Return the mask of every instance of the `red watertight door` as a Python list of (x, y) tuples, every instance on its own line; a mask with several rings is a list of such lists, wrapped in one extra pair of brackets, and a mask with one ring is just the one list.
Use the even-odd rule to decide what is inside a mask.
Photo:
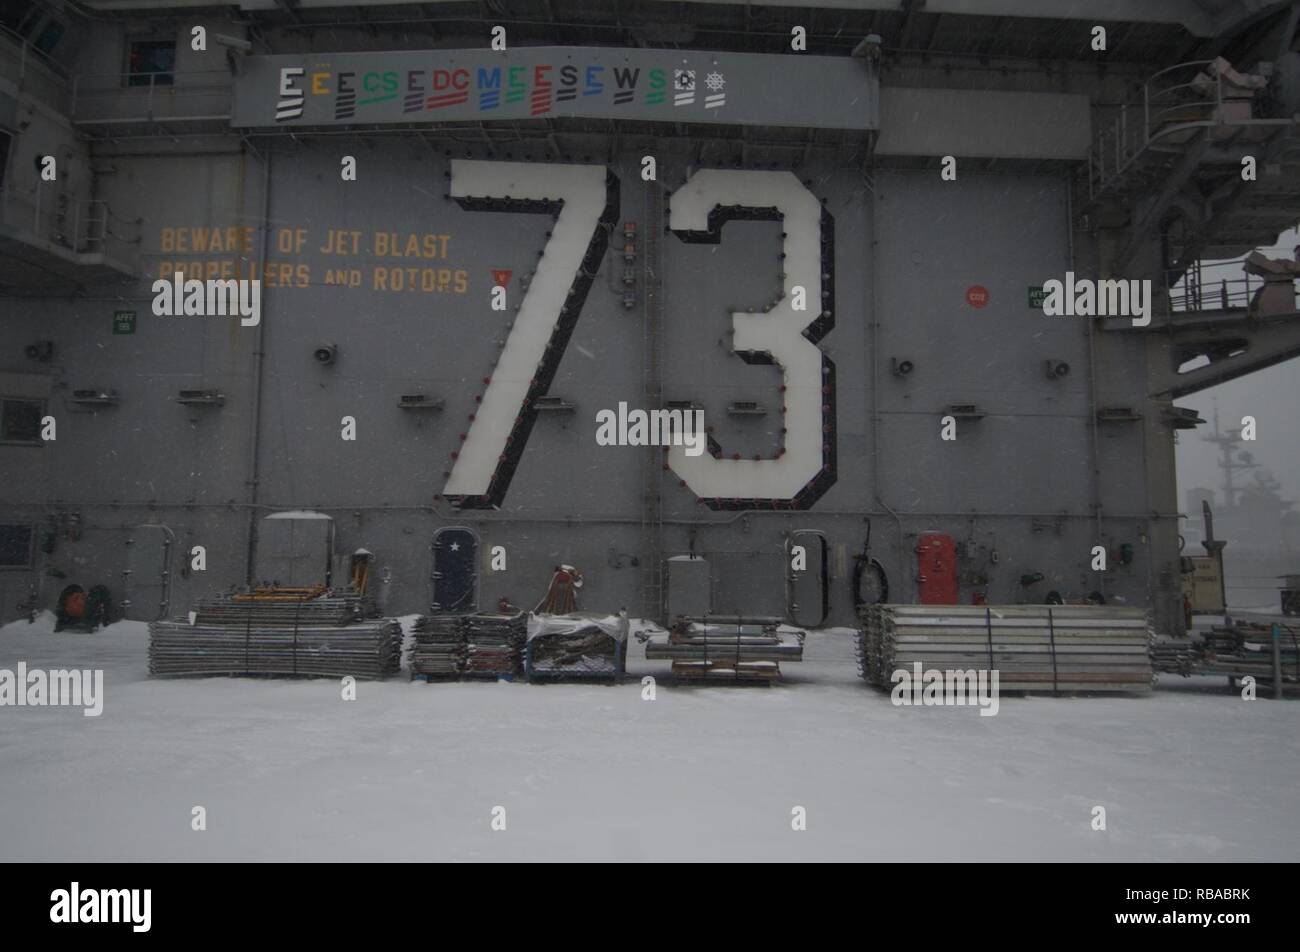
[(917, 549), (918, 557), (918, 580), (919, 600), (921, 604), (958, 604), (958, 587), (955, 542), (951, 536), (939, 533), (924, 533), (919, 536)]

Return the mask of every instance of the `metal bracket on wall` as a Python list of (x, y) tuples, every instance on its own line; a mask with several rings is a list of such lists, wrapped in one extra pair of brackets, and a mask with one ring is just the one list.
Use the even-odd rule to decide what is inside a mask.
[(74, 389), (70, 399), (72, 403), (83, 406), (104, 407), (117, 405), (119, 401), (116, 391), (111, 389), (107, 390), (93, 388), (91, 389)]
[(572, 413), (576, 411), (576, 405), (567, 401), (563, 398), (559, 396), (552, 396), (548, 395), (535, 398), (533, 402), (533, 409), (540, 411), (555, 411)]
[(225, 395), (219, 391), (208, 389), (198, 389), (196, 390), (180, 390), (176, 402), (181, 405), (207, 407), (220, 407), (224, 405)]
[(413, 394), (403, 394), (398, 397), (398, 408), (405, 410), (441, 410), (444, 404), (444, 400), (424, 394), (415, 393)]
[(1142, 416), (1130, 407), (1115, 406), (1099, 408), (1096, 413), (1096, 418), (1099, 423), (1129, 423), (1141, 420)]

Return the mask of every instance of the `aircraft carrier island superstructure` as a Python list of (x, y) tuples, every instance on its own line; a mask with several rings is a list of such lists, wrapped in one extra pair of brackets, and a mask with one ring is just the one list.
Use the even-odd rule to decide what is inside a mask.
[[(51, 606), (65, 584), (106, 585), (134, 619), (153, 620), (233, 585), (343, 574), (357, 552), (371, 560), (369, 584), (388, 614), (532, 604), (562, 563), (582, 572), (581, 605), (657, 619), (680, 613), (782, 616), (803, 627), (853, 624), (861, 602), (1109, 602), (1149, 608), (1159, 632), (1183, 630), (1174, 435), (1202, 423), (1192, 393), (1300, 353), (1291, 261), (1251, 260), (1238, 281), (1207, 287), (1189, 279), (1198, 260), (1230, 258), (1273, 242), (1300, 217), (1300, 64), (1296, 4), (1218, 0), (768, 3), (424, 2), (45, 0), (8, 13), (0, 43), (0, 328), (0, 619)], [(224, 315), (186, 313), (186, 289), (154, 290), (177, 275), (191, 282), (260, 281), (256, 309)], [(324, 541), (332, 563), (304, 567)], [(699, 442), (677, 441), (701, 419)]]

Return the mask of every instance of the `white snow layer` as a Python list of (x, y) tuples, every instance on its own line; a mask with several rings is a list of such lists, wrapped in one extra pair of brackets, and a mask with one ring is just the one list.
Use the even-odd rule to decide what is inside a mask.
[[(857, 679), (848, 630), (812, 634), (802, 664), (783, 664), (784, 683), (771, 687), (673, 687), (661, 680), (655, 701), (642, 700), (641, 675), (667, 671), (632, 645), (628, 685), (598, 686), (483, 683), (359, 682), (356, 701), (343, 701), (338, 681), (148, 679), (146, 626), (122, 622), (96, 634), (53, 633), (50, 616), (0, 627), (0, 668), (104, 668), (104, 714), (95, 719), (74, 708), (0, 707), (0, 861), (195, 860), (1295, 860), (1300, 857), (1296, 791), (1300, 776), (1300, 703), (1242, 700), (1218, 681), (1166, 678), (1154, 696), (1126, 698), (1003, 698), (997, 717), (980, 717), (977, 708), (899, 707)], [(206, 808), (207, 831), (191, 831), (193, 807)], [(1091, 830), (1093, 806), (1106, 807), (1106, 831)], [(490, 829), (495, 806), (506, 807), (507, 830)], [(795, 806), (807, 809), (806, 831), (790, 829)]]

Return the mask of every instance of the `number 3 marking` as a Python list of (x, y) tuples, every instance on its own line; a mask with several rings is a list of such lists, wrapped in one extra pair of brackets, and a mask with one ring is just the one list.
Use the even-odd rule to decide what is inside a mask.
[[(816, 344), (834, 325), (834, 220), (817, 199), (791, 172), (700, 170), (671, 197), (669, 226), (683, 241), (720, 243), (722, 225), (729, 219), (763, 219), (784, 221), (784, 297), (767, 312), (732, 312), (735, 351), (748, 363), (775, 363), (782, 368), (784, 390), (783, 425), (785, 429), (783, 451), (776, 459), (750, 460), (722, 459), (720, 446), (710, 438), (710, 453), (691, 458), (680, 445), (669, 449), (668, 464), (707, 505), (715, 509), (809, 509), (836, 480), (835, 367)], [(807, 310), (795, 311), (791, 297), (796, 285), (806, 289)], [(761, 196), (766, 205), (756, 205), (754, 197)]]
[(497, 508), (502, 503), (538, 413), (533, 401), (547, 393), (606, 250), (611, 229), (619, 216), (619, 181), (601, 165), (560, 165), (452, 160), (450, 193), (465, 210), (559, 215), (483, 397), (442, 494), (458, 508)]

